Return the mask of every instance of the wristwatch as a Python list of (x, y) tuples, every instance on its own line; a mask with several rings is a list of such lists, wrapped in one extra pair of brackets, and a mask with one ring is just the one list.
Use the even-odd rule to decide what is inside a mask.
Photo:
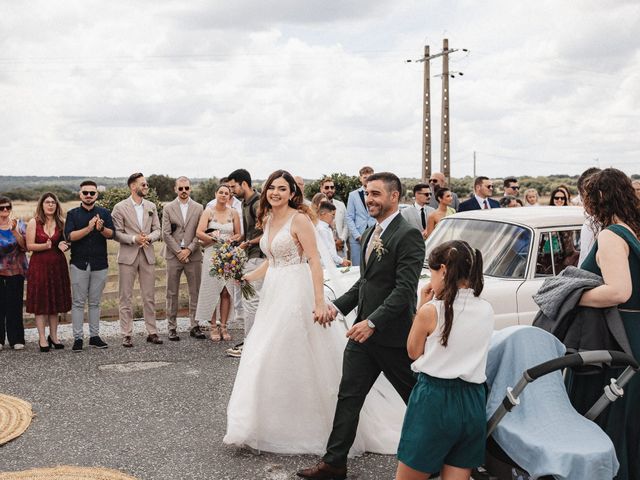
[(370, 320), (367, 320), (367, 324), (369, 328), (374, 329), (376, 328), (375, 324)]

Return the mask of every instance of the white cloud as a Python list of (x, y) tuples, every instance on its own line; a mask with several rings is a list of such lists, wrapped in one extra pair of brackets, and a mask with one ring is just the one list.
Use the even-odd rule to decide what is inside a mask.
[[(477, 151), (479, 171), (488, 175), (578, 173), (595, 161), (638, 172), (640, 144), (636, 130), (640, 100), (640, 42), (636, 34), (640, 21), (640, 8), (635, 2), (587, 1), (578, 5), (548, 1), (532, 2), (410, 1), (295, 2), (291, 0), (271, 2), (134, 2), (114, 1), (0, 2), (0, 95), (4, 109), (0, 121), (0, 155), (6, 159), (4, 174), (69, 174), (122, 176), (135, 171), (195, 176), (223, 175), (242, 165), (261, 178), (279, 167), (310, 178), (334, 171), (354, 172), (364, 163), (412, 177), (420, 174), (422, 64), (404, 64), (403, 59), (419, 57), (425, 42), (437, 53), (446, 34), (452, 47), (466, 47), (472, 52), (451, 54), (451, 70), (463, 71), (465, 75), (451, 80), (452, 170), (455, 176), (471, 174), (473, 152)], [(432, 78), (433, 159), (439, 159), (440, 79)], [(440, 60), (432, 61), (432, 74), (440, 72)]]

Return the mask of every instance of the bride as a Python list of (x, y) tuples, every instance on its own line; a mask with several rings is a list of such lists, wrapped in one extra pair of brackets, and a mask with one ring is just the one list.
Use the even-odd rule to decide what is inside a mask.
[[(227, 411), (227, 431), (223, 443), (283, 454), (322, 454), (331, 431), (341, 373), (343, 349), (346, 343), (345, 330), (335, 324), (325, 328), (314, 322), (328, 310), (324, 298), (323, 275), (314, 227), (292, 175), (281, 169), (270, 175), (264, 185), (257, 219), (265, 231), (259, 244), (268, 261), (245, 277), (248, 282), (264, 278), (254, 325), (246, 341)], [(404, 410), (404, 402), (383, 377), (368, 399), (361, 414), (360, 429), (350, 454), (355, 455), (368, 451), (391, 454), (396, 452)]]

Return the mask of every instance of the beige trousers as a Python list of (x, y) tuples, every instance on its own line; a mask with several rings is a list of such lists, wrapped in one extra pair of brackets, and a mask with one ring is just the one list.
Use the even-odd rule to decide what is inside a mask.
[(189, 293), (189, 316), (191, 328), (198, 325), (195, 319), (195, 314), (196, 310), (201, 279), (202, 263), (201, 261), (182, 263), (175, 258), (167, 259), (166, 275), (167, 279), (166, 302), (166, 308), (169, 330), (177, 329), (177, 324), (176, 318), (179, 305), (179, 291), (180, 279), (183, 271), (186, 277)]
[(133, 289), (136, 276), (138, 277), (143, 305), (143, 311), (146, 329), (148, 334), (157, 334), (155, 304), (155, 264), (149, 264), (142, 250), (140, 250), (132, 265), (119, 264), (119, 311), (121, 332), (123, 336), (131, 336), (133, 332), (133, 320), (132, 303)]

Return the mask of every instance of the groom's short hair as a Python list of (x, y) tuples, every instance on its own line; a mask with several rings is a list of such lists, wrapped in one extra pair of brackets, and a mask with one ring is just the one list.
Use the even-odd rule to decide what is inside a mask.
[(369, 176), (366, 183), (373, 181), (378, 180), (382, 181), (385, 185), (385, 187), (389, 193), (396, 191), (402, 196), (403, 190), (402, 184), (399, 178), (394, 174), (390, 172), (378, 172)]

